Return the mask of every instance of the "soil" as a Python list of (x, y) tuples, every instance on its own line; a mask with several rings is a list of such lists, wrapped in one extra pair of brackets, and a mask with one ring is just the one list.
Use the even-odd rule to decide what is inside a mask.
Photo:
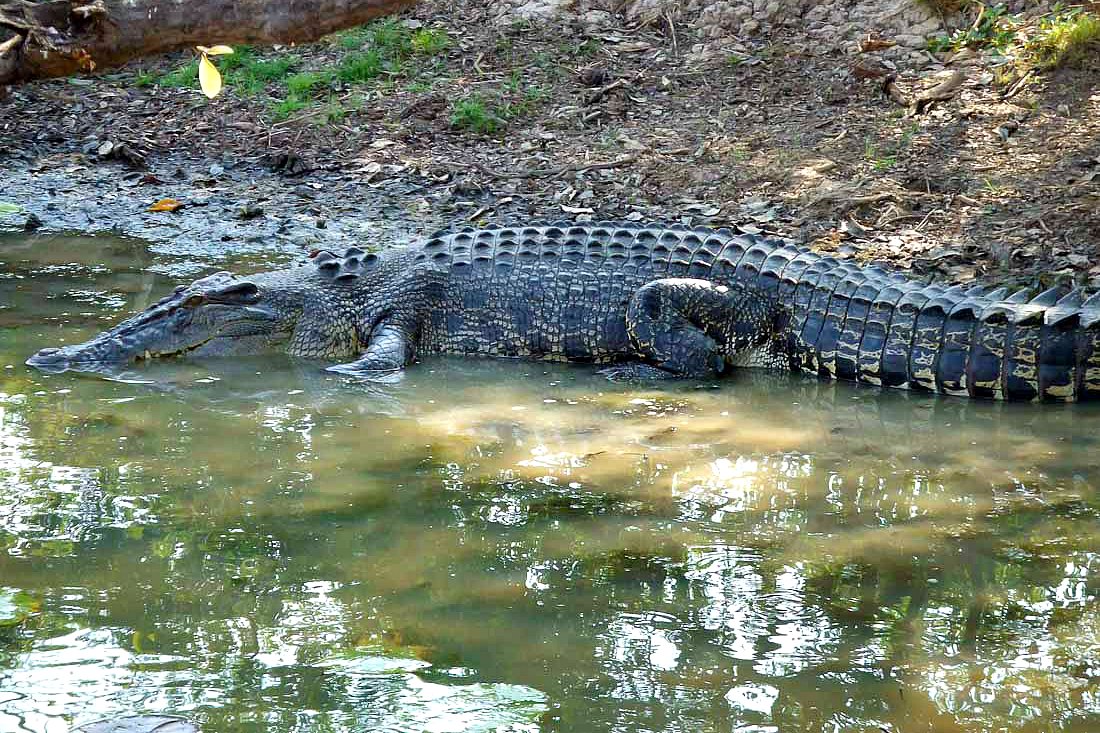
[[(1028, 73), (983, 52), (890, 54), (891, 38), (869, 35), (854, 45), (831, 46), (805, 28), (785, 27), (763, 38), (705, 38), (671, 16), (645, 22), (605, 13), (567, 14), (553, 21), (501, 23), (483, 2), (455, 2), (444, 8), (423, 4), (400, 18), (409, 27), (446, 30), (449, 48), (363, 86), (336, 82), (326, 97), (275, 122), (271, 102), (287, 96), (276, 83), (253, 95), (230, 89), (210, 102), (193, 85), (177, 88), (141, 84), (192, 59), (187, 53), (149, 60), (100, 76), (24, 84), (0, 99), (0, 200), (23, 206), (23, 214), (0, 215), (0, 226), (40, 225), (43, 230), (113, 231), (149, 238), (159, 250), (212, 262), (226, 252), (254, 252), (262, 259), (352, 242), (378, 247), (409, 240), (446, 225), (555, 219), (618, 219), (672, 221), (780, 234), (842, 257), (875, 260), (954, 281), (981, 279), (1037, 285), (1063, 279), (1100, 287), (1100, 57), (1053, 73)], [(302, 59), (296, 71), (333, 68), (348, 51), (335, 39), (308, 46), (257, 52), (271, 59), (291, 53)], [(473, 97), (481, 101), (497, 129), (481, 132), (454, 124), (454, 102)], [(947, 79), (945, 99), (909, 104)], [(148, 212), (150, 204), (168, 197), (183, 204), (174, 212)]]

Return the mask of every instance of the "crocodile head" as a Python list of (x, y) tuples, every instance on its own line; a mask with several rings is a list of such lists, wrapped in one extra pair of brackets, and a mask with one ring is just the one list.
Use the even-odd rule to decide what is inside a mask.
[(301, 299), (295, 292), (263, 277), (240, 278), (225, 272), (219, 272), (183, 286), (142, 312), (84, 343), (41, 350), (27, 360), (27, 365), (46, 371), (107, 371), (124, 367), (145, 359), (193, 354), (205, 356), (261, 353), (286, 341), (301, 311)]

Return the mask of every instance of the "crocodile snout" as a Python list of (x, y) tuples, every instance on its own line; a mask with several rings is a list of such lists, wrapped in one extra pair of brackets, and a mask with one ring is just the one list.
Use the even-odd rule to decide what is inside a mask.
[(68, 357), (61, 348), (48, 347), (40, 350), (25, 361), (26, 365), (41, 369), (49, 370), (54, 369), (65, 369), (68, 365)]

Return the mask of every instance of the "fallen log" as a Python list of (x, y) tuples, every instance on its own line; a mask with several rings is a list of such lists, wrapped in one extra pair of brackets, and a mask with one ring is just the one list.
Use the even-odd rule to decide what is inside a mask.
[(55, 0), (0, 0), (0, 85), (35, 79), (65, 76), (119, 65), (131, 59), (197, 45), (296, 43), (312, 41), (330, 33), (365, 22), (412, 5), (416, 0), (316, 0), (298, 3), (281, 0)]

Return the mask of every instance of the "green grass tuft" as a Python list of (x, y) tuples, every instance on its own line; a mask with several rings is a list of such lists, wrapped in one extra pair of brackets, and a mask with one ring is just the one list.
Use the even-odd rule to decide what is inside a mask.
[(269, 83), (281, 80), (288, 76), (302, 61), (298, 56), (288, 55), (268, 60), (254, 60), (247, 61), (238, 68), (227, 70), (224, 74), (231, 84), (251, 89), (258, 87), (263, 88)]
[(176, 88), (197, 87), (198, 81), (198, 59), (193, 60), (174, 70), (165, 74), (156, 82), (158, 86), (169, 88)]
[(928, 41), (928, 49), (935, 52), (957, 51), (963, 48), (1005, 50), (1015, 41), (1019, 25), (1018, 20), (1010, 14), (1002, 3), (988, 7), (984, 7), (976, 24), (965, 30), (959, 29), (950, 35), (933, 38)]
[(142, 70), (136, 71), (132, 82), (134, 87), (145, 87), (153, 85), (157, 82), (156, 74)]
[(283, 100), (277, 103), (272, 106), (272, 114), (275, 121), (282, 121), (287, 119), (296, 112), (300, 111), (308, 106), (308, 102), (294, 94), (290, 94)]
[(1041, 21), (1038, 32), (1028, 43), (1028, 50), (1035, 61), (1043, 68), (1052, 69), (1064, 66), (1078, 65), (1100, 52), (1100, 17), (1075, 7), (1069, 11), (1057, 13)]
[(491, 134), (499, 128), (501, 120), (491, 112), (483, 100), (475, 95), (454, 102), (451, 115), (451, 125), (458, 129), (463, 129), (484, 135)]
[[(226, 87), (243, 94), (258, 94), (264, 91), (270, 83), (283, 79), (300, 64), (301, 59), (294, 55), (287, 55), (268, 60), (258, 59), (250, 48), (243, 47), (230, 54), (217, 57), (214, 61), (222, 75)], [(159, 86), (170, 88), (198, 88), (198, 59), (193, 59), (182, 66), (162, 76), (154, 82)], [(139, 78), (137, 84), (148, 83)]]
[(437, 29), (418, 29), (412, 36), (410, 40), (411, 47), (414, 52), (421, 55), (436, 55), (446, 50), (450, 45), (450, 38), (445, 30)]
[(322, 72), (302, 72), (289, 76), (286, 80), (286, 85), (289, 92), (293, 95), (300, 97), (307, 97), (311, 95), (321, 87), (328, 85), (331, 81), (333, 76), (331, 72), (324, 71)]
[(365, 52), (351, 54), (344, 59), (337, 71), (337, 75), (341, 80), (351, 83), (360, 83), (370, 81), (378, 77), (383, 71), (383, 58), (378, 51), (372, 49)]

